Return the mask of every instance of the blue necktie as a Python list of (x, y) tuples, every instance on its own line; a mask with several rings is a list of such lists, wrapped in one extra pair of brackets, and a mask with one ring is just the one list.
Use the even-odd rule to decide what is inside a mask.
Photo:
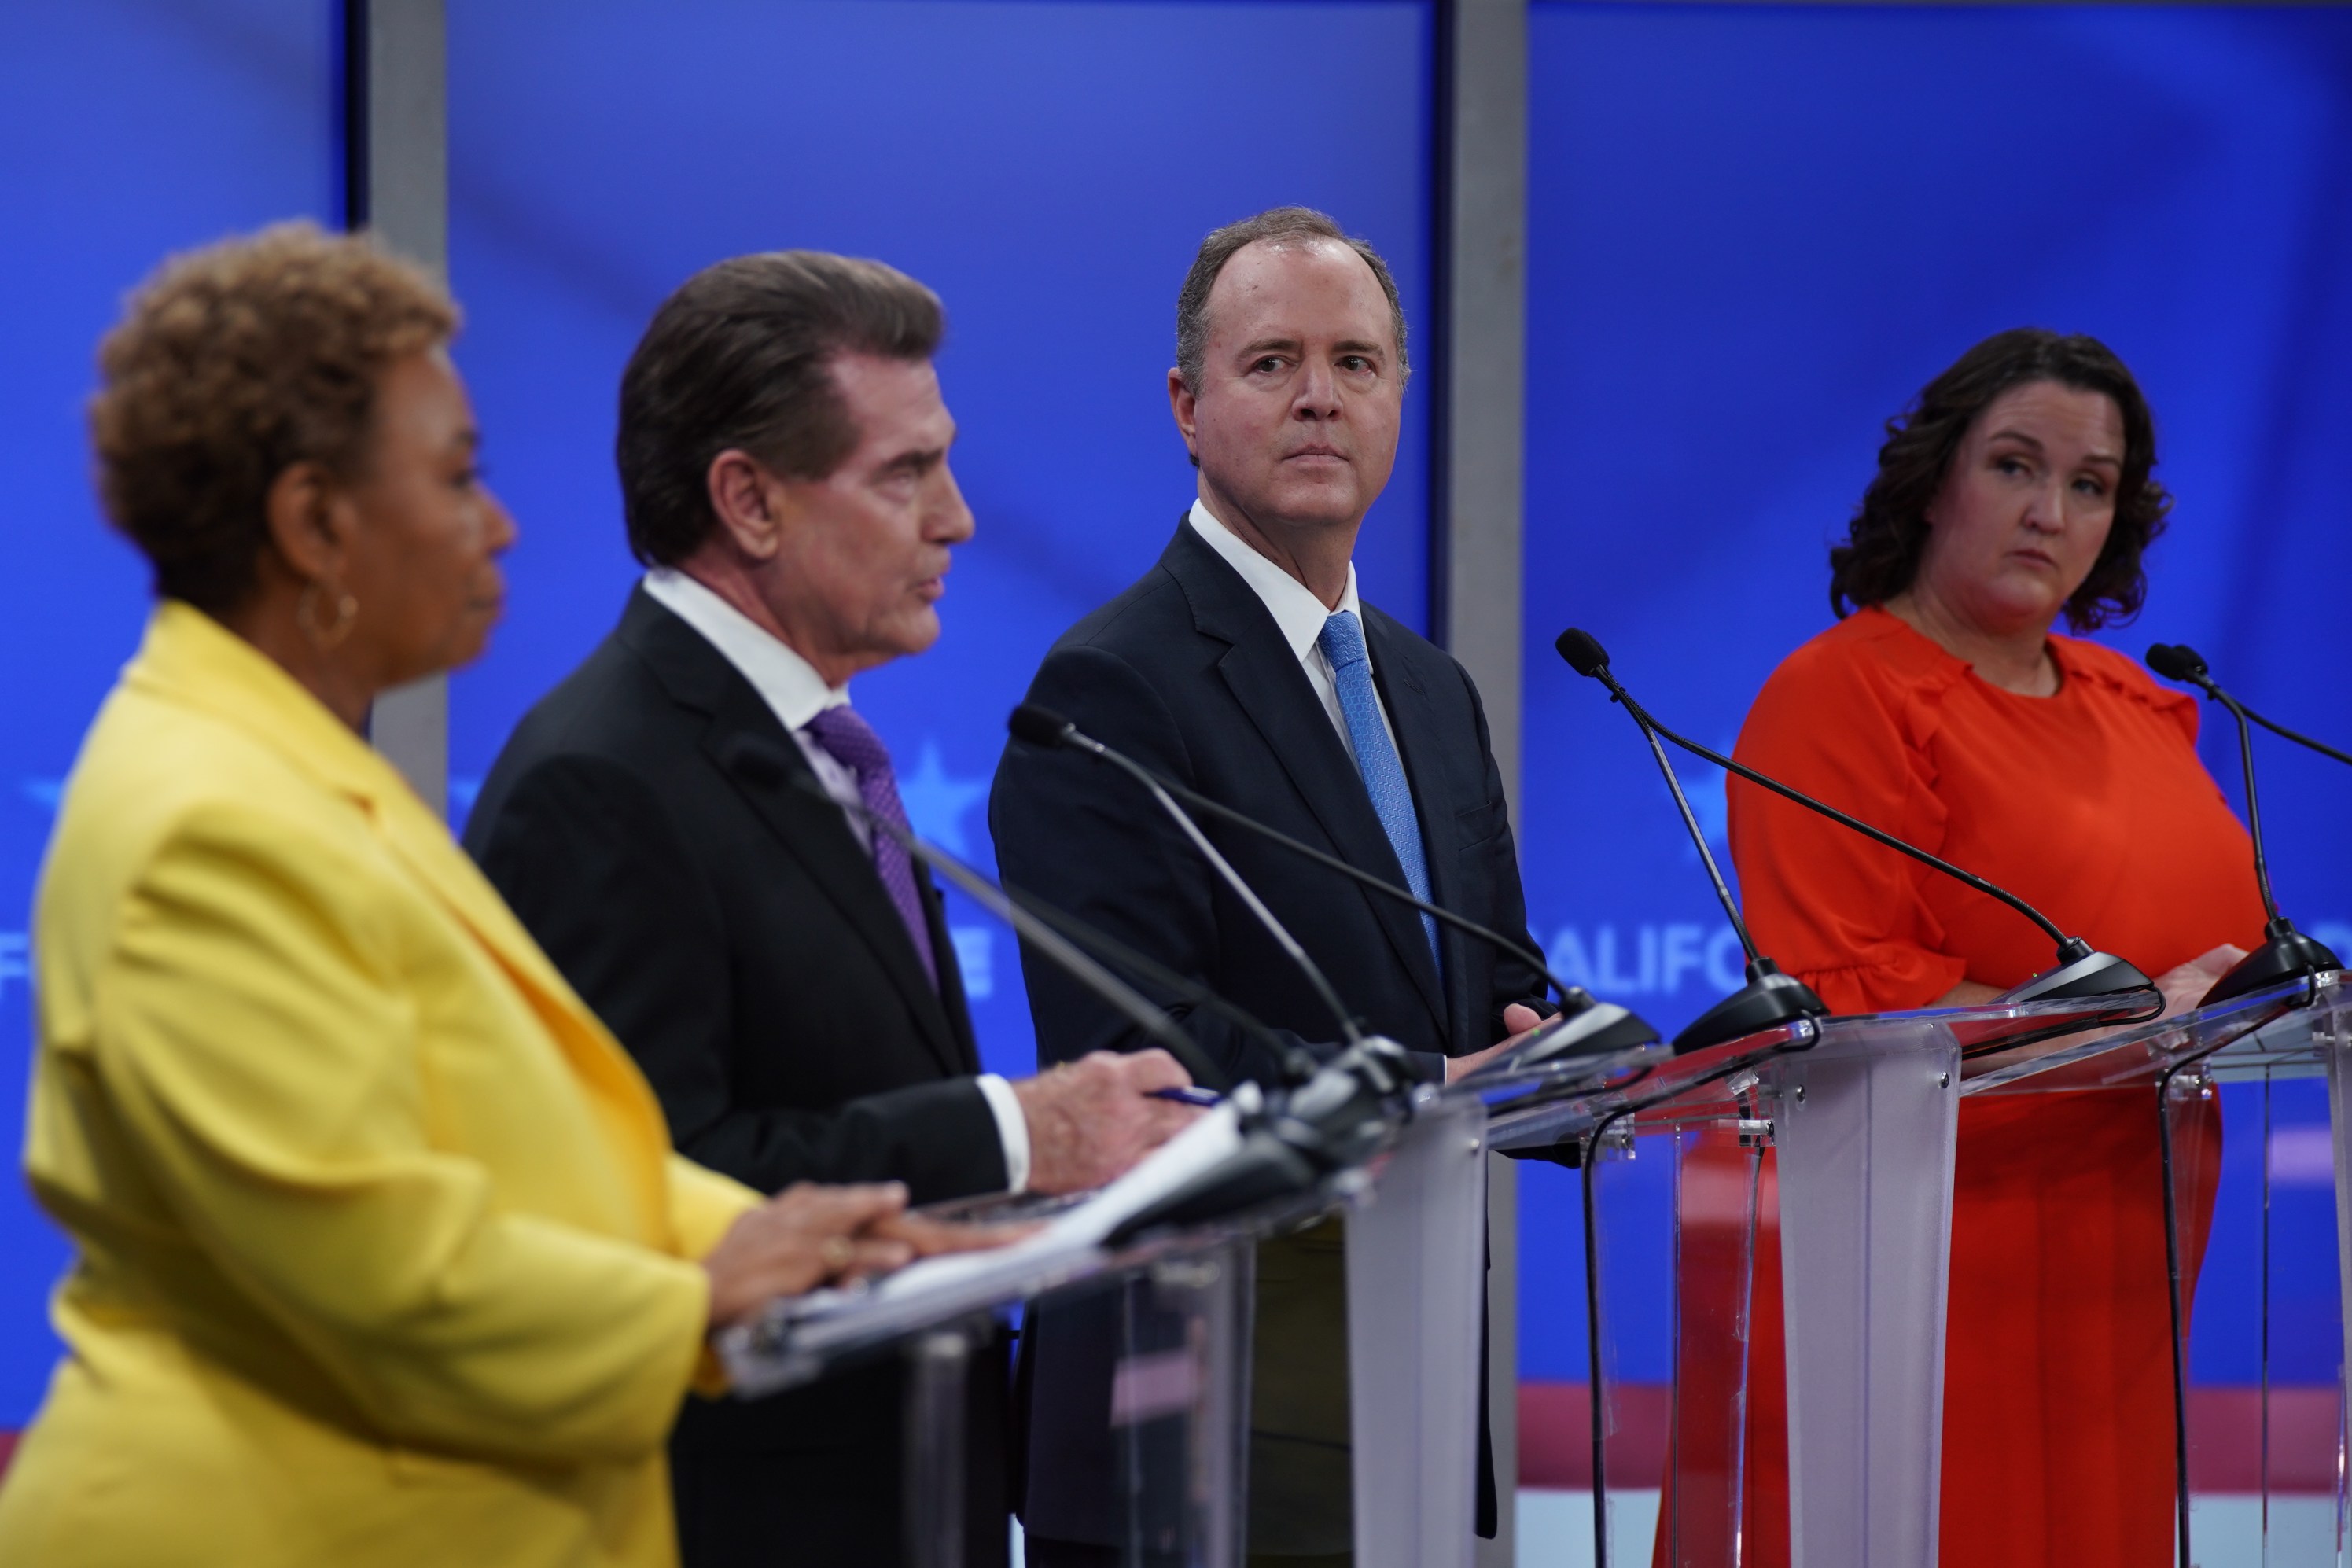
[[(1381, 714), (1360, 626), (1354, 613), (1343, 611), (1328, 616), (1317, 642), (1332, 668), (1339, 701), (1356, 758), (1371, 802), (1402, 867), (1409, 889), (1426, 902), (1431, 897), (1423, 847), (1412, 793), (1399, 756)], [(1434, 960), (1439, 954), (1436, 921), (1425, 912), (1421, 916)]]

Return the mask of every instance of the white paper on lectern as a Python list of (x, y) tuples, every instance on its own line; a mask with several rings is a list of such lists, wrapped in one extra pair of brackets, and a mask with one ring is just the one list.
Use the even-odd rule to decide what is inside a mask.
[(876, 1284), (869, 1299), (892, 1300), (929, 1290), (974, 1276), (1100, 1245), (1118, 1226), (1236, 1152), (1242, 1142), (1237, 1110), (1229, 1101), (1215, 1107), (1093, 1196), (1056, 1215), (1040, 1231), (1003, 1248), (922, 1258)]

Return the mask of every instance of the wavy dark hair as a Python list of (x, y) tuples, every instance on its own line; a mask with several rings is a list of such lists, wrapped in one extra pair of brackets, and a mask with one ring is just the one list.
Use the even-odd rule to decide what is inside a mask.
[(629, 548), (641, 563), (675, 566), (693, 554), (719, 525), (709, 498), (708, 477), (713, 460), (729, 448), (744, 449), (786, 479), (824, 479), (847, 460), (862, 437), (832, 370), (835, 359), (848, 353), (905, 363), (933, 358), (946, 331), (943, 309), (932, 290), (883, 262), (799, 250), (740, 256), (709, 266), (685, 282), (659, 307), (624, 371), (615, 449)]
[(2063, 608), (2069, 627), (2079, 632), (2131, 621), (2146, 600), (2145, 551), (2162, 532), (2174, 500), (2151, 475), (2157, 460), (2153, 416), (2135, 379), (2113, 352), (2093, 337), (2022, 327), (1999, 333), (1975, 345), (1926, 386), (1907, 410), (1888, 421), (1875, 475), (1850, 524), (1847, 539), (1830, 551), (1832, 607), (1841, 619), (1856, 607), (1877, 605), (1906, 591), (1914, 581), (1929, 534), (1927, 510), (1940, 491), (1962, 441), (1980, 414), (2003, 393), (2021, 385), (2044, 381), (2109, 396), (2120, 412), (2126, 444), (2112, 528), (2097, 562)]

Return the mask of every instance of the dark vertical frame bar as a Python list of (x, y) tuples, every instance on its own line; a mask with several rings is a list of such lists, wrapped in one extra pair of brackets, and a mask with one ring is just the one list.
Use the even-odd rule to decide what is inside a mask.
[[(1527, 136), (1527, 0), (1434, 0), (1432, 7), (1431, 304), (1420, 370), (1431, 410), (1429, 616), (1432, 638), (1460, 658), (1480, 689), (1506, 795), (1516, 808), (1519, 796), (1522, 642), (1521, 616)], [(1516, 1165), (1492, 1158), (1488, 1184), (1487, 1408), (1498, 1503), (1497, 1537), (1478, 1546), (1479, 1568), (1503, 1568), (1515, 1561), (1517, 1455), (1517, 1187)]]
[(368, 34), (370, 0), (341, 0), (336, 12), (337, 89), (341, 149), (340, 209), (342, 228), (355, 232), (367, 227), (369, 180), (368, 88)]
[[(344, 225), (373, 235), (380, 244), (446, 282), (447, 216), (445, 0), (343, 0), (341, 6)], [(447, 681), (437, 676), (383, 694), (370, 715), (370, 739), (436, 810), (446, 810), (447, 771)]]
[(1422, 346), (1416, 372), (1429, 414), (1427, 587), (1426, 623), (1430, 640), (1442, 647), (1451, 647), (1450, 511), (1452, 476), (1451, 364), (1454, 212), (1458, 14), (1463, 0), (1433, 0), (1430, 7), (1431, 107), (1429, 166), (1429, 295), (1426, 319), (1417, 330)]

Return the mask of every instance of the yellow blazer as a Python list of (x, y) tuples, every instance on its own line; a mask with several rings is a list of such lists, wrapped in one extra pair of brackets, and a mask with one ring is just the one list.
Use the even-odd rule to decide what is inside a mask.
[(708, 1284), (697, 1263), (756, 1195), (675, 1155), (656, 1101), (637, 1071), (397, 773), (257, 650), (187, 605), (165, 603), (88, 738), (67, 792), (37, 902), (37, 1050), (26, 1154), (31, 1184), (79, 1248), (52, 1310), (68, 1351), (0, 1493), (0, 1561), (16, 1568), (178, 1564), (319, 1568), (667, 1564), (676, 1560), (663, 1442), (689, 1384), (712, 1370), (702, 1353)]

